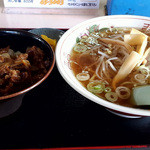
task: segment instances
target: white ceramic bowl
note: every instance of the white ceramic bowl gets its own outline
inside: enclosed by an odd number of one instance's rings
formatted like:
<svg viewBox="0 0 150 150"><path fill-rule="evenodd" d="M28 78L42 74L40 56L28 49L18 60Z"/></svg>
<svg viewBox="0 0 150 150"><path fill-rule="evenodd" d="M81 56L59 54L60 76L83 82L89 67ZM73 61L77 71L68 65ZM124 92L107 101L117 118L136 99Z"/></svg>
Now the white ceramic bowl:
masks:
<svg viewBox="0 0 150 150"><path fill-rule="evenodd" d="M70 29L62 36L57 45L56 52L56 61L58 69L60 73L70 86L76 90L78 92L90 100L99 104L103 106L115 114L126 117L134 118L138 118L144 116L150 116L150 110L136 109L122 106L109 102L98 97L86 90L79 82L75 77L69 65L70 57L70 53L74 45L75 45L76 39L78 37L83 33L87 32L87 28L88 28L93 25L99 25L99 28L108 27L108 28L113 27L128 27L141 28L145 28L150 26L150 18L146 17L139 16L119 15L115 16L107 16L94 18L81 23L77 25Z"/></svg>

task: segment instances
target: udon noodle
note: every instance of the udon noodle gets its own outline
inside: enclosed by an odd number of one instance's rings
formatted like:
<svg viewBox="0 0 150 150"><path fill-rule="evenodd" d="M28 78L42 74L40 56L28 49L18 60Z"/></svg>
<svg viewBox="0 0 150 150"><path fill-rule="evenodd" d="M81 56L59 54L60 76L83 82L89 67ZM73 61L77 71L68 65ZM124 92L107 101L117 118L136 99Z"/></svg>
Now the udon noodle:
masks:
<svg viewBox="0 0 150 150"><path fill-rule="evenodd" d="M132 93L132 89L138 86L142 86L150 84L150 55L149 57L150 48L149 35L150 33L148 29L142 30L143 29L125 28L105 28L99 29L99 25L94 25L88 28L86 33L83 34L79 37L77 37L75 46L73 48L71 55L71 67L76 77L87 90L100 97L108 101L118 104L126 106L133 107L133 104L130 102Z"/></svg>

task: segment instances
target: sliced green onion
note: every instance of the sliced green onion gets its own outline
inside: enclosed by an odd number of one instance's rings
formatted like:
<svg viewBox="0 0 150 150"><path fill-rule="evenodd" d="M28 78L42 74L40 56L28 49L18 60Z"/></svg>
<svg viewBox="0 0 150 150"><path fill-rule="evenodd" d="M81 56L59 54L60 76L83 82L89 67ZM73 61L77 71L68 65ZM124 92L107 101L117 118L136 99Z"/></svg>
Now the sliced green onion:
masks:
<svg viewBox="0 0 150 150"><path fill-rule="evenodd" d="M130 97L131 93L130 89L124 86L120 86L118 87L117 87L115 91L119 98L120 97L122 99L128 99Z"/></svg>
<svg viewBox="0 0 150 150"><path fill-rule="evenodd" d="M109 29L110 28L102 28L98 31L103 32Z"/></svg>
<svg viewBox="0 0 150 150"><path fill-rule="evenodd" d="M74 51L81 53L81 52L85 52L87 49L87 47L83 45L75 45L74 47Z"/></svg>
<svg viewBox="0 0 150 150"><path fill-rule="evenodd" d="M109 55L113 53L111 52L113 51L109 50L107 52Z"/></svg>
<svg viewBox="0 0 150 150"><path fill-rule="evenodd" d="M115 33L117 33L118 29L119 28L112 28L112 30L111 31Z"/></svg>
<svg viewBox="0 0 150 150"><path fill-rule="evenodd" d="M141 66L136 70L138 71L142 74L146 75L148 77L149 76L149 72L150 72L149 68L143 65Z"/></svg>
<svg viewBox="0 0 150 150"><path fill-rule="evenodd" d="M98 40L96 38L92 37L89 36L86 40L87 43L94 45L94 44L98 44Z"/></svg>
<svg viewBox="0 0 150 150"><path fill-rule="evenodd" d="M0 55L5 58L10 58L10 57L9 53L4 53Z"/></svg>
<svg viewBox="0 0 150 150"><path fill-rule="evenodd" d="M76 43L79 43L80 42L80 38L78 36L76 39Z"/></svg>
<svg viewBox="0 0 150 150"><path fill-rule="evenodd" d="M105 93L107 93L111 92L111 88L110 87L106 87L104 90Z"/></svg>
<svg viewBox="0 0 150 150"><path fill-rule="evenodd" d="M76 78L80 81L85 81L89 80L90 76L88 73L80 73L76 75Z"/></svg>
<svg viewBox="0 0 150 150"><path fill-rule="evenodd" d="M8 52L11 57L15 57L13 56L15 55L13 50L11 49L9 49Z"/></svg>
<svg viewBox="0 0 150 150"><path fill-rule="evenodd" d="M118 100L118 95L114 92L110 92L105 94L106 99L112 102L114 102Z"/></svg>
<svg viewBox="0 0 150 150"><path fill-rule="evenodd" d="M104 83L103 83L99 81L94 81L90 82L87 86L87 88L90 92L95 93L102 93L104 91L105 87Z"/></svg>
<svg viewBox="0 0 150 150"><path fill-rule="evenodd" d="M102 86L101 85L97 85L93 87L94 90L98 90L102 88Z"/></svg>
<svg viewBox="0 0 150 150"><path fill-rule="evenodd" d="M134 78L137 82L141 83L141 84L146 82L148 77L149 76L147 76L143 74L136 74L134 77Z"/></svg>
<svg viewBox="0 0 150 150"><path fill-rule="evenodd" d="M111 48L112 48L112 44L108 44L108 47Z"/></svg>
<svg viewBox="0 0 150 150"><path fill-rule="evenodd" d="M98 25L94 25L90 27L89 30L90 33L95 32L96 32L100 29L98 29L99 26Z"/></svg>

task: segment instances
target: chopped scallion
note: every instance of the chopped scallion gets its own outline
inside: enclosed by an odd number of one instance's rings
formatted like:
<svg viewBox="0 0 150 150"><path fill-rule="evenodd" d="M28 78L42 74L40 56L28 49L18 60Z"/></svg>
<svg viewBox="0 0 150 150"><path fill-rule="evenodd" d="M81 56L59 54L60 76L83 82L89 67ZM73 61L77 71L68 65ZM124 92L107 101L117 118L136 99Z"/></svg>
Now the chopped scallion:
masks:
<svg viewBox="0 0 150 150"><path fill-rule="evenodd" d="M79 43L80 42L80 38L78 36L76 39L76 43Z"/></svg>
<svg viewBox="0 0 150 150"><path fill-rule="evenodd" d="M100 26L96 25L94 25L89 28L89 33L97 32L99 30L98 27Z"/></svg>
<svg viewBox="0 0 150 150"><path fill-rule="evenodd" d="M104 91L105 87L104 83L103 83L99 81L92 81L94 82L90 82L87 86L87 88L90 92L95 93L102 93Z"/></svg>
<svg viewBox="0 0 150 150"><path fill-rule="evenodd" d="M81 53L81 52L85 52L87 49L87 47L83 45L75 45L74 47L74 51Z"/></svg>
<svg viewBox="0 0 150 150"><path fill-rule="evenodd" d="M106 99L112 102L114 102L118 100L118 97L116 93L114 92L110 92L105 94Z"/></svg>
<svg viewBox="0 0 150 150"><path fill-rule="evenodd" d="M102 28L98 31L101 32L103 32L109 29L110 28Z"/></svg>
<svg viewBox="0 0 150 150"><path fill-rule="evenodd" d="M111 92L111 88L110 87L106 87L104 90L105 93L107 93Z"/></svg>

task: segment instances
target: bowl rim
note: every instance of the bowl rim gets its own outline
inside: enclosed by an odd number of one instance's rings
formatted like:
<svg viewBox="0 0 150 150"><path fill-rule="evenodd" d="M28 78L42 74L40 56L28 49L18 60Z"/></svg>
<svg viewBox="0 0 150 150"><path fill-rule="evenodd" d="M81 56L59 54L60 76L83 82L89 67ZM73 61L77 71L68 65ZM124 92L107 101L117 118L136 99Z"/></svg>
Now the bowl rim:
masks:
<svg viewBox="0 0 150 150"><path fill-rule="evenodd" d="M56 41L58 42L60 38L65 32L66 31L60 30L62 29L50 28L45 27L47 28L42 27L44 28L38 28L30 29L28 32L38 35L39 35L40 30L43 30L45 32L49 32L53 31L54 32L59 33L59 35L60 37L54 39L58 40ZM37 32L39 33L36 33ZM45 33L45 35L46 35L46 34ZM61 34L62 34L62 35L61 36Z"/></svg>
<svg viewBox="0 0 150 150"><path fill-rule="evenodd" d="M80 94L88 99L105 107L106 108L117 111L121 113L128 114L128 115L145 116L150 116L150 111L148 110L141 109L137 108L132 108L124 106L119 105L114 103L109 102L103 99L98 97L86 90L80 89L76 86L74 84L67 76L67 75L63 70L61 66L62 66L61 62L60 61L60 53L59 53L61 49L62 45L63 44L65 39L74 31L78 28L85 25L86 24L96 21L100 21L108 19L109 21L109 19L113 20L118 19L137 19L146 20L150 22L150 18L149 17L134 15L112 15L110 16L102 16L90 19L80 23L71 28L64 33L58 42L56 48L55 57L56 55L56 64L59 71L62 76L68 84Z"/></svg>
<svg viewBox="0 0 150 150"><path fill-rule="evenodd" d="M32 85L27 88L26 88L22 90L8 95L2 96L0 96L0 101L6 100L20 95L25 93L29 91L40 84L45 80L46 80L48 76L49 76L53 69L55 64L55 56L54 52L49 44L43 39L39 36L33 33L29 32L25 30L13 29L0 29L0 32L5 32L3 31L7 32L7 31L11 33L11 32L22 33L30 36L34 36L34 38L39 40L43 42L49 49L50 51L51 49L52 55L52 59L50 67L48 71L44 76L44 77Z"/></svg>

